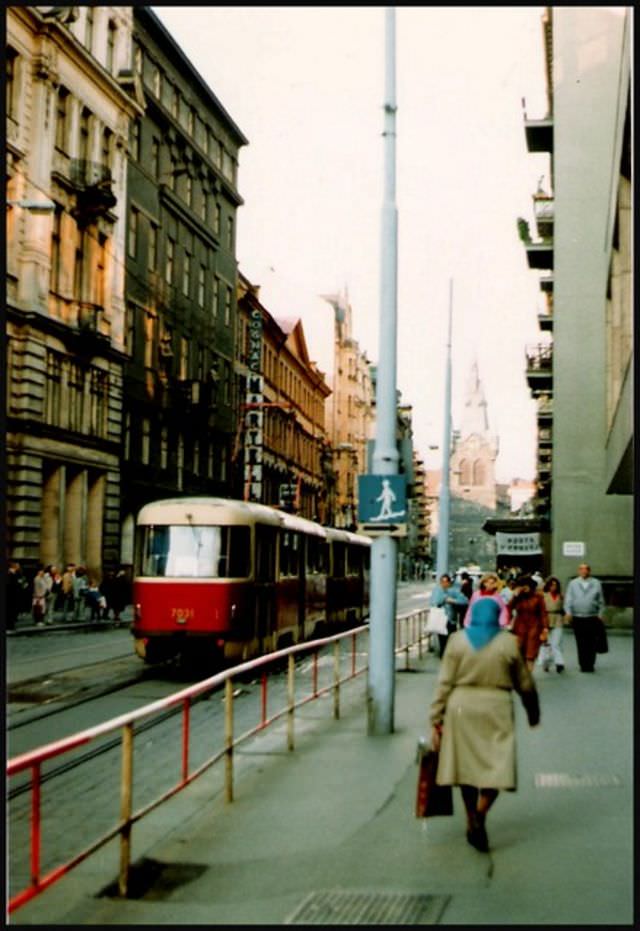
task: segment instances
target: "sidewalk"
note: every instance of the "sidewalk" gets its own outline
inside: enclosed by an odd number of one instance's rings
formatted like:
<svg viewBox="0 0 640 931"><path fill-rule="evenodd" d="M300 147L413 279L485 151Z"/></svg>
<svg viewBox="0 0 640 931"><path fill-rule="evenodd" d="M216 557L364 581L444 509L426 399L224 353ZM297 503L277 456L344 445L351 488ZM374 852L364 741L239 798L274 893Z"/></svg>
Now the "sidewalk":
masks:
<svg viewBox="0 0 640 931"><path fill-rule="evenodd" d="M133 858L138 863L145 857L164 869L158 882L140 899L119 900L97 894L117 877L117 848L111 845L12 916L12 924L199 925L315 923L497 925L529 924L624 925L633 921L633 777L632 754L633 638L611 632L609 654L599 657L595 675L578 672L573 636L566 632L566 673L537 673L542 709L542 726L530 730L521 704L516 704L519 782L517 793L501 793L487 823L492 853L480 854L466 843L464 808L456 789L454 816L419 822L413 817L416 740L427 731L427 713L439 665L433 653L412 661L412 671L396 673L394 735L367 738L363 676L344 694L342 719L333 721L331 699L315 701L297 713L295 752L287 753L281 727L275 725L238 755L247 763L237 777L234 803L226 805L208 775L133 829Z"/></svg>

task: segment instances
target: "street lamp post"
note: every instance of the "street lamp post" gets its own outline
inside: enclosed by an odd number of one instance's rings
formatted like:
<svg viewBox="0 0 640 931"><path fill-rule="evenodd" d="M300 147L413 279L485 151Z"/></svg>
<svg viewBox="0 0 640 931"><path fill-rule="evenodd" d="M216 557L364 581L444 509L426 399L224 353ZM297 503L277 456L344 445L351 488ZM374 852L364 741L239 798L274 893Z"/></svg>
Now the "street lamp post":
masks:
<svg viewBox="0 0 640 931"><path fill-rule="evenodd" d="M451 352L452 330L452 303L453 281L450 279L450 290L448 334L445 386L444 427L442 449L442 473L439 506L439 526L437 556L437 577L449 572L449 530L450 508L450 463L451 441Z"/></svg>
<svg viewBox="0 0 640 931"><path fill-rule="evenodd" d="M395 91L395 8L389 7L385 14L385 40L384 167L384 196L382 210L380 315L379 357L376 382L376 433L371 468L374 475L396 475L399 461L396 438L397 399L396 388L397 294L397 211L395 189L396 96ZM372 736L392 733L394 729L395 635L397 567L397 541L388 532L373 538L371 551L370 634L370 652L367 689L368 734Z"/></svg>

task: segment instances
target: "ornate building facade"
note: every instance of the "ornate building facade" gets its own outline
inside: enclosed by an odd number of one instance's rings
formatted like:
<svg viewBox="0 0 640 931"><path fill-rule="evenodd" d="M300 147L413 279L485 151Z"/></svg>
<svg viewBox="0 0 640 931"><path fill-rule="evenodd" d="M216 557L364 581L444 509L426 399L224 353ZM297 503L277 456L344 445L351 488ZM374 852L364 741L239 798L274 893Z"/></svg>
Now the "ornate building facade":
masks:
<svg viewBox="0 0 640 931"><path fill-rule="evenodd" d="M124 351L124 254L126 211L126 158L129 123L141 110L130 73L132 16L131 7L24 7L7 8L7 439L7 544L9 558L18 559L29 573L40 563L62 565L68 562L85 565L92 575L100 576L104 564L118 563L120 531L120 472Z"/></svg>
<svg viewBox="0 0 640 931"><path fill-rule="evenodd" d="M304 517L326 523L328 515L327 491L328 451L325 427L325 402L331 392L323 374L310 359L301 320L276 320L260 302L259 288L240 273L238 286L239 336L236 370L242 400L233 457L235 475L241 478L243 499L292 510Z"/></svg>

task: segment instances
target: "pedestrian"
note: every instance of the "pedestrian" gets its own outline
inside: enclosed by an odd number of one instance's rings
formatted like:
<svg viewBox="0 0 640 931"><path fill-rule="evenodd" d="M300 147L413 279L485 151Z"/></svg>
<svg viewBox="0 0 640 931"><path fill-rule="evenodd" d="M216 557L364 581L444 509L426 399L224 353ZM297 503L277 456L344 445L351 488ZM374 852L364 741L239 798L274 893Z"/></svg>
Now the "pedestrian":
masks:
<svg viewBox="0 0 640 931"><path fill-rule="evenodd" d="M99 588L96 579L90 576L85 593L85 601L90 613L88 618L92 621L97 619L101 619L103 611L103 606L106 602Z"/></svg>
<svg viewBox="0 0 640 931"><path fill-rule="evenodd" d="M433 588L430 599L430 606L435 607L443 607L447 620L447 634L438 633L439 655L441 659L446 647L449 635L458 629L457 612L457 606L466 607L469 601L462 593L458 586L453 583L450 574L445 573L440 576L439 583Z"/></svg>
<svg viewBox="0 0 640 931"><path fill-rule="evenodd" d="M74 617L74 607L75 603L74 590L75 564L71 563L66 566L65 571L62 576L61 584L62 592L62 607L63 619L66 623L68 613L70 613L72 618Z"/></svg>
<svg viewBox="0 0 640 931"><path fill-rule="evenodd" d="M48 591L46 596L45 619L45 624L52 624L54 620L54 613L59 595L61 591L61 577L55 565L48 565L45 570L45 578L47 579Z"/></svg>
<svg viewBox="0 0 640 931"><path fill-rule="evenodd" d="M5 599L6 609L6 624L7 630L15 630L18 617L22 610L24 602L25 594L29 587L28 583L22 572L20 564L16 561L10 561L8 565L7 587Z"/></svg>
<svg viewBox="0 0 640 931"><path fill-rule="evenodd" d="M508 606L512 618L511 629L517 639L522 654L530 670L532 670L540 648L540 644L548 639L549 623L543 595L537 591L537 586L531 576L521 576L517 583L515 593Z"/></svg>
<svg viewBox="0 0 640 931"><path fill-rule="evenodd" d="M463 570L460 574L460 590L465 597L469 600L473 593L473 582L468 572Z"/></svg>
<svg viewBox="0 0 640 931"><path fill-rule="evenodd" d="M541 590L543 588L544 582L543 576L541 575L540 571L536 569L531 575L534 582L537 590Z"/></svg>
<svg viewBox="0 0 640 931"><path fill-rule="evenodd" d="M113 570L109 569L105 573L103 578L99 586L100 593L104 599L104 605L103 616L106 620L109 615L109 611L113 609L115 618L114 600L115 588L115 574Z"/></svg>
<svg viewBox="0 0 640 931"><path fill-rule="evenodd" d="M460 785L467 818L467 841L477 849L486 852L490 848L485 825L487 814L501 790L513 791L517 788L516 769L516 751L512 689L520 695L531 726L537 725L540 718L539 701L533 678L522 657L514 636L500 626L501 606L495 598L484 596L469 605L469 620L463 631L452 634L441 663L435 695L431 704L432 748L440 751L436 780L439 785Z"/></svg>
<svg viewBox="0 0 640 931"><path fill-rule="evenodd" d="M578 577L571 579L567 587L564 601L565 619L568 623L572 623L576 644L579 665L582 672L593 672L595 668L597 625L603 622L604 597L601 582L591 575L591 570L589 564L583 563L578 566Z"/></svg>
<svg viewBox="0 0 640 931"><path fill-rule="evenodd" d="M37 626L43 626L46 612L46 598L49 591L49 586L44 567L40 566L33 580L32 597L32 616Z"/></svg>
<svg viewBox="0 0 640 931"><path fill-rule="evenodd" d="M561 647L563 637L564 617L564 601L561 589L561 583L557 577L550 576L546 581L543 588L543 595L549 623L549 643L552 655L552 659L555 664L558 673L563 673L565 665Z"/></svg>
<svg viewBox="0 0 640 931"><path fill-rule="evenodd" d="M114 582L112 600L112 606L114 613L114 620L119 626L121 615L125 608L131 601L131 597L130 586L125 569L121 567L116 573Z"/></svg>
<svg viewBox="0 0 640 931"><path fill-rule="evenodd" d="M481 599L485 598L489 598L495 601L500 609L499 622L501 627L508 627L511 621L509 610L497 590L498 584L498 578L497 573L493 572L486 573L481 577L478 590L474 592L470 600L463 624L464 628L469 625L471 614L471 609L474 604Z"/></svg>
<svg viewBox="0 0 640 931"><path fill-rule="evenodd" d="M73 618L75 621L84 620L86 613L86 592L88 585L86 571L83 566L78 566L75 571L73 578L74 613Z"/></svg>
<svg viewBox="0 0 640 931"><path fill-rule="evenodd" d="M509 578L508 580L500 592L500 596L507 605L510 603L515 593L516 585L516 579Z"/></svg>

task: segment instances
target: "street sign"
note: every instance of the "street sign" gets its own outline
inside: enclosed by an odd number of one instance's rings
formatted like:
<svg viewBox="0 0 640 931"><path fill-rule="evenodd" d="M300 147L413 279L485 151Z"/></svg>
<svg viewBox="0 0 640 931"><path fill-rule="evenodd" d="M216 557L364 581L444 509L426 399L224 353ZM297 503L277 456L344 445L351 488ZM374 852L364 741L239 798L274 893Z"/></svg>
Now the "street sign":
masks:
<svg viewBox="0 0 640 931"><path fill-rule="evenodd" d="M406 499L406 480L404 475L366 475L358 476L358 523L362 533L373 535L387 533L397 537L406 535L407 512Z"/></svg>
<svg viewBox="0 0 640 931"><path fill-rule="evenodd" d="M584 541L563 541L563 556L576 557L584 557L586 549Z"/></svg>

